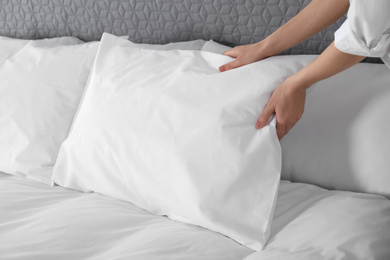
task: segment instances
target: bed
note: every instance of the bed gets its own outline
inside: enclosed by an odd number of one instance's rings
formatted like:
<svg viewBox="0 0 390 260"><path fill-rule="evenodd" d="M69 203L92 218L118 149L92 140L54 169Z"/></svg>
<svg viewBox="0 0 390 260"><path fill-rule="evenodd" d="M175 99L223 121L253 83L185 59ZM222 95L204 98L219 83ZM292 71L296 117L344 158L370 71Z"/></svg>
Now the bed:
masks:
<svg viewBox="0 0 390 260"><path fill-rule="evenodd" d="M247 243L232 231L214 224L225 216L206 222L199 217L194 221L187 221L169 211L155 210L153 203L142 205L143 200L136 198L132 204L125 182L129 179L121 179L123 168L139 171L143 167L133 168L117 161L109 167L101 162L113 155L110 147L117 146L124 154L143 153L140 149L133 151L121 146L115 135L102 134L111 141L104 143L98 135L94 136L92 149L104 151L89 161L89 176L78 179L71 174L81 168L75 163L68 163L72 149L80 149L77 141L71 142L81 124L91 119L72 122L73 118L83 116L96 120L87 127L96 128L99 119L113 117L103 102L93 101L102 105L102 110L90 115L80 104L91 100L92 94L69 86L78 84L92 86L100 74L95 58L96 52L110 64L109 55L103 56L104 49L99 41L104 33L107 40L116 41L135 52L133 59L154 59L154 54L185 60L201 57L212 65L222 52L236 45L254 43L264 38L300 11L309 1L178 1L174 0L140 1L118 0L20 1L0 0L0 45L0 92L3 99L0 104L0 143L0 259L234 259L257 260L294 259L368 259L383 260L390 259L390 163L389 117L390 113L390 74L388 68L377 59L369 59L338 75L316 84L308 93L305 113L301 120L280 143L281 167L277 175L272 177L278 184L275 189L266 190L276 196L267 211L270 216L269 229L263 230L267 238L261 248ZM291 68L311 61L333 41L333 34L346 18L342 18L333 25L260 68L291 73ZM50 129L56 136L40 133L34 142L18 137L16 133L28 133L35 119L39 121L39 131L47 131L42 118L46 116L53 122L68 119L69 123L56 124ZM33 89L24 90L26 83L32 84L42 74L54 88L62 81L69 85L44 97ZM39 119L36 111L22 114L20 121L8 119L18 107L38 107L42 104L51 104L54 112L42 110ZM28 94L21 100L7 100L11 95L15 84ZM70 77L64 72L59 78L53 70L57 67L84 78ZM56 94L62 98L70 96L70 102L63 106L55 103ZM18 152L15 147L23 147L23 156L16 159L9 159ZM158 191L144 186L140 179L132 179L140 182L139 186L152 194ZM120 119L107 125L128 127ZM47 63L40 63L44 57L62 57ZM16 54L2 53L5 49L20 48ZM111 185L111 189L98 183L98 178ZM19 105L30 97L35 97L28 105ZM64 57L77 60L78 64L64 61ZM145 102L145 95L131 102ZM202 213L210 205L202 201ZM40 64L36 70L31 70L31 64ZM74 153L75 160L86 155ZM38 144L42 146L35 150L28 147ZM162 169L167 160L161 162L158 169ZM40 39L44 47L36 47ZM129 76L136 80L138 72ZM57 177L50 179L53 169ZM176 103L182 107L190 102ZM179 189L184 198L187 191ZM154 77L164 77L154 71ZM60 144L62 156L57 156ZM34 160L41 162L32 168ZM229 190L241 196L241 191ZM168 197L178 203L176 196ZM41 152L51 146L47 154ZM69 46L65 51L58 46ZM275 79L272 84L277 84L281 79ZM65 91L74 91L73 97ZM26 61L26 56L36 60ZM121 95L113 95L118 101ZM108 172L110 177L100 176ZM161 191L157 197L164 197ZM195 107L202 109L198 102ZM269 158L261 163L274 160Z"/></svg>

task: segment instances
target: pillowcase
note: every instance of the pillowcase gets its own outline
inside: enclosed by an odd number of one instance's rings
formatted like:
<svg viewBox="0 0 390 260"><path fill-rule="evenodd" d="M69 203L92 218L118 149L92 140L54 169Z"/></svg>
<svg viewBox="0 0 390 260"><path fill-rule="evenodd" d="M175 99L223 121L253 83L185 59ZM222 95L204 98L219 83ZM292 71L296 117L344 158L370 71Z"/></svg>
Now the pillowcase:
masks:
<svg viewBox="0 0 390 260"><path fill-rule="evenodd" d="M384 64L358 64L351 68L330 78L318 83L306 101L305 112L297 124L281 142L283 156L282 179L315 184L330 189L344 190L384 195L390 198L390 101L390 72Z"/></svg>
<svg viewBox="0 0 390 260"><path fill-rule="evenodd" d="M83 191L94 191L130 202L157 215L166 215L172 219L204 227L222 233L255 250L261 249L267 240L280 178L281 156L274 120L262 130L255 130L255 123L273 90L289 75L306 65L312 59L288 57L277 57L224 73L217 71L221 64L231 61L229 57L208 52L192 51L153 51L136 48L124 40L105 33L102 39L86 91L68 138L62 145L53 173L53 181L62 186Z"/></svg>
<svg viewBox="0 0 390 260"><path fill-rule="evenodd" d="M214 53L221 54L226 51L232 49L231 47L224 45L221 44L212 40L205 42L201 49L203 51L213 52Z"/></svg>
<svg viewBox="0 0 390 260"><path fill-rule="evenodd" d="M76 44L81 42L78 38L72 37L61 37L48 39L36 40L29 40L17 39L6 37L0 36L0 65L11 55L22 49L25 45L30 44L40 48L48 47L52 47L64 45L69 45Z"/></svg>
<svg viewBox="0 0 390 260"><path fill-rule="evenodd" d="M99 43L95 42L81 44L79 39L72 37L67 37L38 40L24 40L0 37L0 76L1 80L0 89L0 134L0 171L11 174L28 178L52 185L51 176L53 167L61 144L67 136L87 80ZM141 44L141 48L169 50L177 48L188 49L194 48L199 49L203 46L204 40L157 45Z"/></svg>
<svg viewBox="0 0 390 260"><path fill-rule="evenodd" d="M51 178L52 168L54 164L61 144L66 138L91 68L99 43L80 44L63 46L43 45L31 40L20 50L6 59L0 67L0 134L0 171L14 175L21 176L48 184L52 184Z"/></svg>

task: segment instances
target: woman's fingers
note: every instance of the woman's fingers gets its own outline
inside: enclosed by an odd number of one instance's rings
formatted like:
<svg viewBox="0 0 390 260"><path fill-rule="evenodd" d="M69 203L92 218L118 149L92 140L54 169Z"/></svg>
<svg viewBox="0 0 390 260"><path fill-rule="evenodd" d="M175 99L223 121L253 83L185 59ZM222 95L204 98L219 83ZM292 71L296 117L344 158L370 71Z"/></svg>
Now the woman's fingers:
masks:
<svg viewBox="0 0 390 260"><path fill-rule="evenodd" d="M268 122L271 115L275 112L276 118L276 128L277 134L279 139L282 139L299 120L304 112L305 99L306 95L306 84L302 84L296 81L288 79L276 88L272 94L270 99L263 112L258 119L256 124L256 128L259 129L265 126Z"/></svg>
<svg viewBox="0 0 390 260"><path fill-rule="evenodd" d="M255 44L253 44L238 46L234 48L224 52L223 55L229 56L233 58L236 58L236 60L221 66L219 69L221 72L229 70L243 66L260 60L266 57L264 53L262 47L261 49L259 43Z"/></svg>
<svg viewBox="0 0 390 260"><path fill-rule="evenodd" d="M243 65L238 57L237 59L229 63L223 65L219 67L219 71L222 72L232 69L239 67Z"/></svg>
<svg viewBox="0 0 390 260"><path fill-rule="evenodd" d="M235 47L235 48L228 50L222 53L224 55L229 56L233 58L237 58L235 60L229 63L223 65L219 67L220 72L222 72L239 67L243 65L240 58L240 47Z"/></svg>
<svg viewBox="0 0 390 260"><path fill-rule="evenodd" d="M271 116L275 111L275 107L271 105L271 99L266 106L264 110L258 119L255 127L257 128L255 129L260 129L262 128L268 123L269 119Z"/></svg>
<svg viewBox="0 0 390 260"><path fill-rule="evenodd" d="M267 105L263 112L260 116L256 124L256 129L260 129L267 125L268 122L272 114L275 113L276 107L269 104L272 102L272 97L270 101ZM279 115L277 113L276 115L276 127L277 135L280 141L284 136L285 136L292 127L293 126L289 126L289 123L285 120L281 120Z"/></svg>

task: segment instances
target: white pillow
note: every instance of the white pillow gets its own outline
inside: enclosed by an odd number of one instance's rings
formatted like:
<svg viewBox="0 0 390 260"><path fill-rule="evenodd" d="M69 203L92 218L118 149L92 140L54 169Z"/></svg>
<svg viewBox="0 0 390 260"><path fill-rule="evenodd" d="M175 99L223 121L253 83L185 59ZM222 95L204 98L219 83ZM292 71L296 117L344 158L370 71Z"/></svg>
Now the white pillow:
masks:
<svg viewBox="0 0 390 260"><path fill-rule="evenodd" d="M212 40L206 42L205 43L200 50L205 51L221 54L226 51L232 49L231 47L224 45L223 45Z"/></svg>
<svg viewBox="0 0 390 260"><path fill-rule="evenodd" d="M1 36L0 37L0 66L10 55L14 54L28 44L34 45L34 46L43 48L46 47L52 47L64 45L69 45L76 44L81 42L78 38L72 37L61 37L48 39L36 40L29 40L17 39Z"/></svg>
<svg viewBox="0 0 390 260"><path fill-rule="evenodd" d="M95 42L81 44L79 39L72 37L66 37L38 40L24 40L0 37L0 136L0 171L36 180L51 185L51 173L60 146L67 136L88 77L99 43ZM177 48L186 49L199 49L203 46L204 40L175 43L164 45L155 45L141 44L141 48L169 50Z"/></svg>
<svg viewBox="0 0 390 260"><path fill-rule="evenodd" d="M51 185L51 173L61 144L66 138L82 93L84 88L98 47L98 43L80 44L54 47L46 45L42 46L34 41L30 41L20 50L6 59L0 66L0 144L0 171L39 181Z"/></svg>
<svg viewBox="0 0 390 260"><path fill-rule="evenodd" d="M390 72L385 65L377 64L358 64L350 69L326 80L319 82L306 101L305 113L302 118L282 141L283 161L282 178L289 180L315 184L330 189L346 190L384 195L390 199Z"/></svg>
<svg viewBox="0 0 390 260"><path fill-rule="evenodd" d="M224 234L257 251L263 247L267 239L280 177L281 155L274 121L260 131L255 129L255 123L273 90L289 75L300 69L309 62L311 58L278 57L220 74L218 67L232 58L208 52L190 51L153 51L136 48L124 40L105 33L102 40L88 86L68 139L63 143L54 169L53 180L61 186L84 191L95 191L130 202L157 215L166 215L172 219L201 226Z"/></svg>

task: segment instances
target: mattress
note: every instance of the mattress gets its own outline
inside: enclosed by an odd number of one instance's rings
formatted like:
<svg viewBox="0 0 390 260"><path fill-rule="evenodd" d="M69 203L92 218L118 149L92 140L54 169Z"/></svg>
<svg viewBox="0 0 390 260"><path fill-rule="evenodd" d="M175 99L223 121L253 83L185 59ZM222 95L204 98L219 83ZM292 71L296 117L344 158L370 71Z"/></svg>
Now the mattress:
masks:
<svg viewBox="0 0 390 260"><path fill-rule="evenodd" d="M181 259L243 259L247 260L280 259L390 259L390 200L381 196L340 191L330 191L311 185L282 181L275 211L270 240L263 251L255 252L220 234L195 226L176 222L165 217L153 215L128 202L118 200L96 193L82 193L57 186L51 187L34 181L0 173L0 259Z"/></svg>

